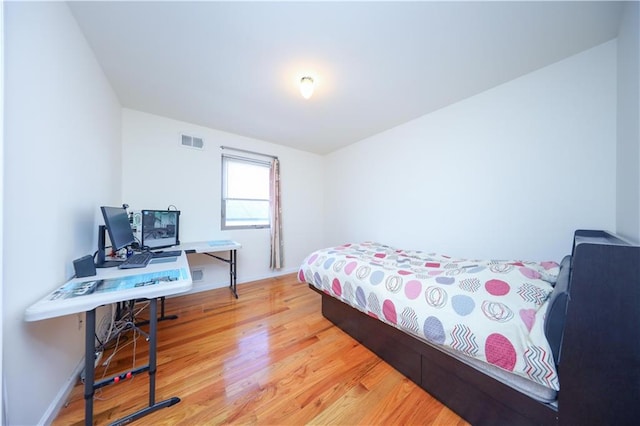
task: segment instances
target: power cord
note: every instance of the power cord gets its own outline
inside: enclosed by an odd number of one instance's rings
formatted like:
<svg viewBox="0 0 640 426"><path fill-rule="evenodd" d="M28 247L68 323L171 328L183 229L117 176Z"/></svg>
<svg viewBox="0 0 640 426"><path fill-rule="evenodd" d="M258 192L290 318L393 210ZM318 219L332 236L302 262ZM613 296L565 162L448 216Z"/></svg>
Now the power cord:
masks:
<svg viewBox="0 0 640 426"><path fill-rule="evenodd" d="M94 353L96 354L95 366L97 367L104 355L106 351L113 349L111 354L102 362L103 371L102 378L104 379L111 363L112 359L123 349L132 344L134 345L133 362L132 370L135 368L137 344L137 339L141 336L145 336L145 340L149 341L149 335L138 327L135 323L135 318L147 308L150 302L139 304L135 309L135 301L125 303L124 312L119 312L121 318L116 319L117 314L117 310L114 304L110 305L111 312L109 322L105 331L105 319L107 315L104 316L95 333L96 344ZM131 330L133 333L133 338L128 342L122 345L121 342L125 333ZM84 384L85 378L85 373L83 369L80 379ZM114 343L112 347L110 343Z"/></svg>

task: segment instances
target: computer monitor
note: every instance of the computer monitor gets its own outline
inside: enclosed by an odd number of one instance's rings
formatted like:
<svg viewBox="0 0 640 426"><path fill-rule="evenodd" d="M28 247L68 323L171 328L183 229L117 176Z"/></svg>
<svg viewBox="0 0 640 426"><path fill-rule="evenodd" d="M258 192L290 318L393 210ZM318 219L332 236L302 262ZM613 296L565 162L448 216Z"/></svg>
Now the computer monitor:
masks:
<svg viewBox="0 0 640 426"><path fill-rule="evenodd" d="M156 249L174 246L180 244L179 237L179 223L180 211L176 210L142 210L142 225L141 229L142 241L142 246L151 249Z"/></svg>
<svg viewBox="0 0 640 426"><path fill-rule="evenodd" d="M135 242L135 238L130 224L126 209L123 207L113 207L101 206L101 211L104 219L105 225L100 225L98 235L98 255L96 263L96 267L109 267L116 266L121 262L113 261L110 262L105 260L105 228L108 233L112 248L115 252Z"/></svg>

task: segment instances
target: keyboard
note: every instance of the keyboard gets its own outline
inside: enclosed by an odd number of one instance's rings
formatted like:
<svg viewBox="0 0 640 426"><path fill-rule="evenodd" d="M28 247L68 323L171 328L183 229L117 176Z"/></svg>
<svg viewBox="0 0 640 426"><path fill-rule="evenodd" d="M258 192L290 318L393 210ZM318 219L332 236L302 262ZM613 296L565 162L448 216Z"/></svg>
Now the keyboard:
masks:
<svg viewBox="0 0 640 426"><path fill-rule="evenodd" d="M153 253L149 252L143 252L137 253L132 255L119 265L118 268L121 269L142 268L147 266L147 265L153 257Z"/></svg>

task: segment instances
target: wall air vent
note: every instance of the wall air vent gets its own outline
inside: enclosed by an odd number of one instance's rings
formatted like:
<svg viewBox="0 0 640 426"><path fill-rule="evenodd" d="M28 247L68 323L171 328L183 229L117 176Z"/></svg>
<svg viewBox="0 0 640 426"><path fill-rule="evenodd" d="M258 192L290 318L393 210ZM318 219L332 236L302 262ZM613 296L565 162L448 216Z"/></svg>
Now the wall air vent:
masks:
<svg viewBox="0 0 640 426"><path fill-rule="evenodd" d="M198 282L203 280L204 272L204 270L202 269L192 269L194 270L190 270L193 282Z"/></svg>
<svg viewBox="0 0 640 426"><path fill-rule="evenodd" d="M202 138L194 136L187 135L185 134L181 134L181 145L187 147L198 149L203 149L204 147L204 142Z"/></svg>

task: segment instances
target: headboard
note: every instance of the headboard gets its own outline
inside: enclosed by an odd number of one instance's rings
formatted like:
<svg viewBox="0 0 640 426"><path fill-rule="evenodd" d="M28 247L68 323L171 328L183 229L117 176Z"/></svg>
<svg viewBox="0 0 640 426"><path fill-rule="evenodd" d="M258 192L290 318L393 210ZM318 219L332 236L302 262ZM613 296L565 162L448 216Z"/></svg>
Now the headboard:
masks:
<svg viewBox="0 0 640 426"><path fill-rule="evenodd" d="M557 367L560 363L561 347L567 308L569 299L571 263L571 256L567 254L560 264L560 270L553 291L550 296L544 328L545 335L550 346Z"/></svg>
<svg viewBox="0 0 640 426"><path fill-rule="evenodd" d="M574 236L569 284L569 292L564 329L560 349L562 360L558 370L561 386L558 403L560 424L629 424L640 418L640 326L640 246L632 244L604 231L577 230Z"/></svg>

